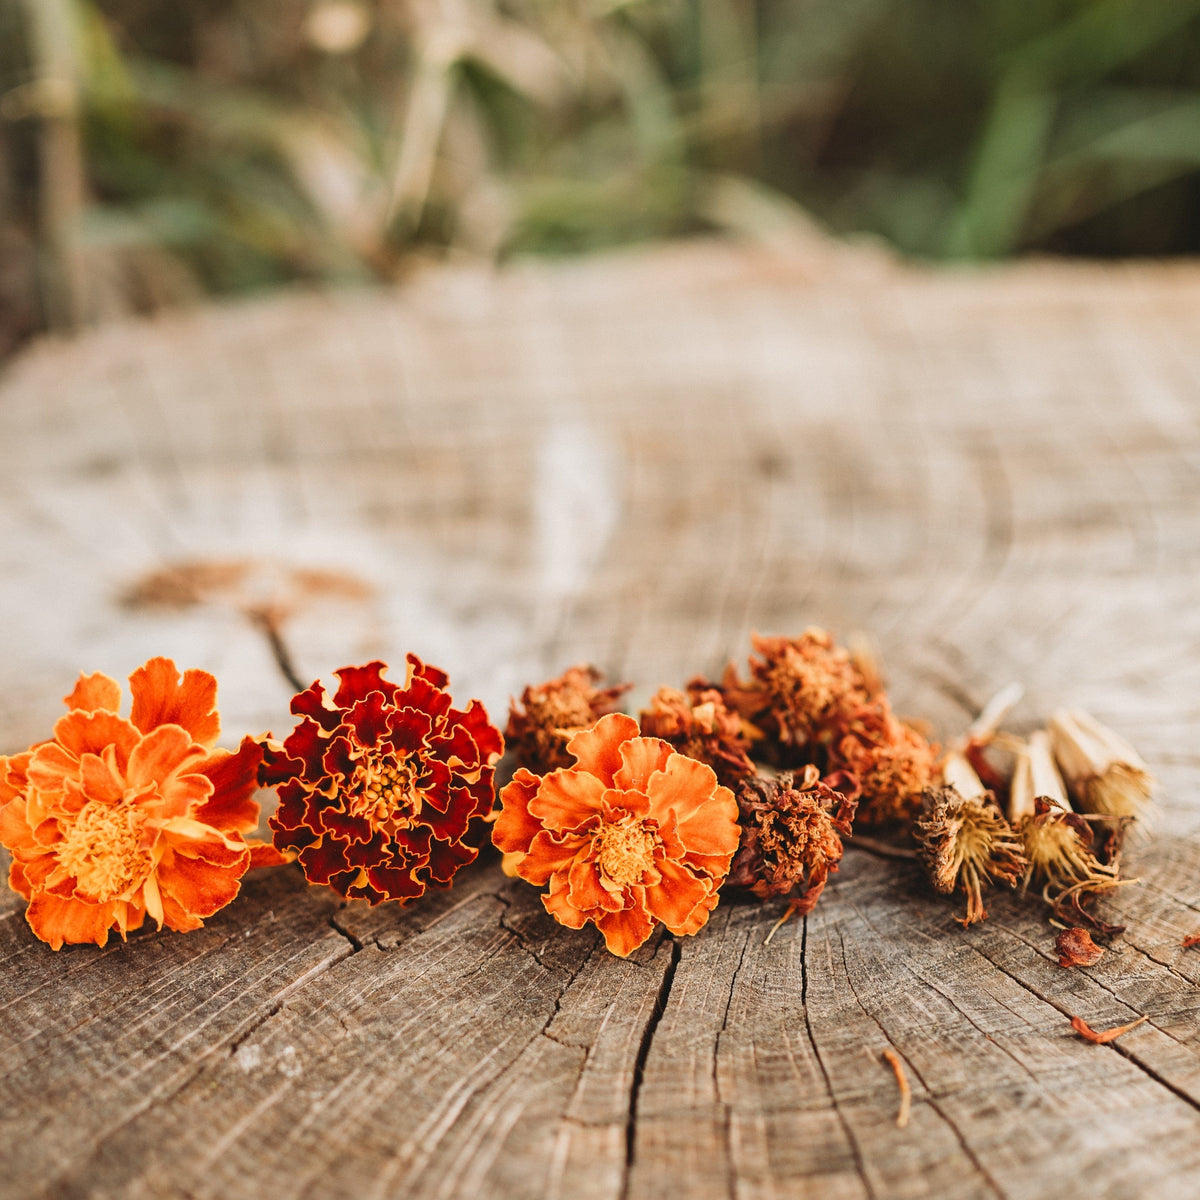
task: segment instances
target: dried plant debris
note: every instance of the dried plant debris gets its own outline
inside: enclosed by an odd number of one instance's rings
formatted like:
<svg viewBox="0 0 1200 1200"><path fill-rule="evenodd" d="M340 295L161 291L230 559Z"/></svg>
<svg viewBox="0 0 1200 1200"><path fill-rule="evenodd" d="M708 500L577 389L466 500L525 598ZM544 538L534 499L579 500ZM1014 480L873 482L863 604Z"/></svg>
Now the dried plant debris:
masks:
<svg viewBox="0 0 1200 1200"><path fill-rule="evenodd" d="M1200 944L1200 933L1196 933L1188 936L1183 939L1181 943L1181 948L1190 948Z"/></svg>
<svg viewBox="0 0 1200 1200"><path fill-rule="evenodd" d="M661 738L681 753L711 766L722 784L734 789L740 780L753 775L756 770L749 754L753 741L762 735L735 710L728 706L721 691L699 678L688 684L686 693L667 687L660 687L639 715L643 735Z"/></svg>
<svg viewBox="0 0 1200 1200"><path fill-rule="evenodd" d="M919 809L923 792L934 783L938 751L918 730L894 716L886 697L881 697L842 720L831 740L828 758L830 770L848 772L857 777L861 791L859 824L881 826L912 819Z"/></svg>
<svg viewBox="0 0 1200 1200"><path fill-rule="evenodd" d="M1155 782L1142 758L1127 741L1082 710L1059 710L1050 720L1048 727L1055 758L1080 811L1118 818L1138 817L1151 799Z"/></svg>
<svg viewBox="0 0 1200 1200"><path fill-rule="evenodd" d="M1105 952L1104 947L1096 945L1089 931L1078 926L1061 931L1055 941L1055 949L1059 956L1059 966L1063 968L1081 967L1090 967L1096 964Z"/></svg>
<svg viewBox="0 0 1200 1200"><path fill-rule="evenodd" d="M616 711L621 697L633 685L627 684L599 687L603 674L592 665L575 665L558 677L524 689L519 703L512 701L505 736L506 744L516 752L519 764L539 774L571 766L574 760L567 750L567 743L575 733L590 728L603 716Z"/></svg>
<svg viewBox="0 0 1200 1200"><path fill-rule="evenodd" d="M984 791L964 797L954 785L927 789L922 798L922 813L913 826L920 857L932 885L939 894L950 895L960 888L967 898L966 914L958 919L965 927L987 918L982 896L983 888L999 882L1014 887L1027 869L1020 840L1009 825L990 792Z"/></svg>
<svg viewBox="0 0 1200 1200"><path fill-rule="evenodd" d="M756 776L742 781L736 793L742 834L728 879L731 886L747 889L764 900L784 896L792 901L791 911L806 915L815 905L831 873L837 871L844 849L842 838L850 836L857 801L822 783L817 768L810 765L797 774L785 773L773 779Z"/></svg>
<svg viewBox="0 0 1200 1200"><path fill-rule="evenodd" d="M891 1067L895 1076L900 1095L900 1103L896 1121L897 1128L905 1128L909 1121L911 1106L911 1091L901 1058L891 1047L886 1047L882 1052L882 1057Z"/></svg>
<svg viewBox="0 0 1200 1200"><path fill-rule="evenodd" d="M1093 1044L1106 1044L1115 1040L1149 1019L1147 1015L1124 1025L1115 1028L1100 1032L1093 1030L1081 1017L1070 1017L1070 1025L1080 1037Z"/></svg>

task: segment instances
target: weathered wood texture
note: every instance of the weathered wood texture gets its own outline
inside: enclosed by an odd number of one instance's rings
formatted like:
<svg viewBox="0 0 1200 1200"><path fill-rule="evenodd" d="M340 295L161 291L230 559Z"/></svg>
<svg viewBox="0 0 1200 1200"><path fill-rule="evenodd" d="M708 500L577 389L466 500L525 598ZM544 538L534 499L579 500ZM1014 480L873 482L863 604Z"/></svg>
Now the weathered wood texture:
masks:
<svg viewBox="0 0 1200 1200"><path fill-rule="evenodd" d="M286 727L289 689L246 605L287 602L286 639L302 677L411 648L450 670L458 695L480 694L499 717L509 692L581 659L638 682L635 698L746 653L749 631L794 632L813 622L875 636L899 707L953 736L995 687L1016 678L1028 686L1018 723L1068 701L1092 709L1140 746L1164 782L1158 824L1129 855L1141 881L1109 906L1130 931L1091 971L1061 971L1043 913L1000 897L987 924L964 933L908 866L853 852L812 916L763 939L781 909L723 902L699 937L655 939L627 962L607 956L594 933L562 930L490 861L465 872L456 888L410 909L345 906L289 869L250 877L239 900L193 936L141 932L125 944L51 952L33 939L12 896L0 908L0 1106L4 1196L663 1198L750 1197L1177 1197L1200 1194L1200 952L1179 947L1200 925L1200 268L1030 265L981 274L930 274L834 254L800 262L699 245L568 265L431 273L394 292L277 298L118 327L29 350L0 381L3 650L0 660L0 738L10 751L45 735L80 667L122 675L154 652L218 673L226 733ZM203 603L175 595L154 573L178 564L209 564ZM1150 1021L1108 1047L1071 1036L1069 1013L1104 1028L1148 1013ZM897 1086L880 1050L899 1053L914 1090L911 1125L896 1129Z"/></svg>

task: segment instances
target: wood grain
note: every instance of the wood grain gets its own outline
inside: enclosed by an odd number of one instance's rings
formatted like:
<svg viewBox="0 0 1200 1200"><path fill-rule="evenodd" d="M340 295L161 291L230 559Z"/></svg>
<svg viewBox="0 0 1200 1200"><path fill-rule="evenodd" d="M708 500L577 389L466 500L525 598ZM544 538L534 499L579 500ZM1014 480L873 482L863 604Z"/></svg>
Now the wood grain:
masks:
<svg viewBox="0 0 1200 1200"><path fill-rule="evenodd" d="M450 671L457 696L480 695L496 716L524 684L586 659L637 685L631 702L746 653L750 630L791 633L813 622L875 638L898 706L953 737L994 689L1015 678L1027 685L1018 727L1066 702L1091 709L1139 746L1164 784L1157 818L1129 854L1140 881L1107 906L1129 931L1091 970L1060 970L1044 913L1011 895L989 898L990 921L964 933L951 906L923 892L912 866L851 851L813 914L764 941L781 908L724 901L697 938L656 937L627 962L610 957L593 931L563 930L488 857L420 906L371 910L305 884L294 868L251 874L238 900L192 936L139 932L125 944L51 952L32 938L14 895L0 900L0 1119L4 1197L564 1197L571 1198L1179 1197L1200 1192L1200 952L1179 945L1200 927L1200 267L1026 265L978 273L905 270L865 252L787 259L702 243L569 264L430 271L395 291L286 296L111 328L31 348L0 377L1 750L45 737L80 668L122 676L153 653L217 673L226 736L288 727L289 686L254 613L278 609L285 648L305 680L348 662L415 651ZM1070 1015L1103 1029L1147 1014L1151 1020L1106 1047L1073 1036ZM900 1094L885 1048L899 1056L913 1092L909 1126L896 1128Z"/></svg>

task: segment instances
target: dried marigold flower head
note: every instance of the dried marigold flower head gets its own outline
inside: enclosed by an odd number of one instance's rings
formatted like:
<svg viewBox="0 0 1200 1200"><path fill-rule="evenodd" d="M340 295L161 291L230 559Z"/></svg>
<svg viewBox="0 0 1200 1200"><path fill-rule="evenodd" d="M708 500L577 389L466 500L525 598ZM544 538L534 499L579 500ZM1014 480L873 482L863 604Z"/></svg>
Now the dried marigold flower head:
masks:
<svg viewBox="0 0 1200 1200"><path fill-rule="evenodd" d="M804 914L813 910L831 872L836 872L844 851L842 838L850 835L857 801L822 783L816 766L808 765L801 773L785 773L771 779L757 776L741 781L736 794L742 833L739 849L730 868L728 884L749 890L761 898L786 897L792 900L794 911Z"/></svg>
<svg viewBox="0 0 1200 1200"><path fill-rule="evenodd" d="M727 706L721 691L700 680L689 683L687 693L661 686L640 714L642 734L667 740L679 753L710 765L723 785L733 788L738 780L754 775L754 766L748 755L754 731L738 713Z"/></svg>
<svg viewBox="0 0 1200 1200"><path fill-rule="evenodd" d="M880 697L844 719L831 742L828 758L830 770L849 772L857 777L861 790L858 819L860 824L881 825L910 819L920 806L922 794L933 782L937 773L938 747L927 740L917 729L895 717L886 698Z"/></svg>
<svg viewBox="0 0 1200 1200"><path fill-rule="evenodd" d="M1127 741L1082 710L1062 710L1052 715L1048 727L1054 754L1072 795L1082 811L1118 818L1136 817L1151 798L1155 782L1142 758Z"/></svg>
<svg viewBox="0 0 1200 1200"><path fill-rule="evenodd" d="M727 701L782 748L785 757L802 753L809 742L820 738L821 733L873 700L879 679L873 669L865 672L846 649L837 644L830 633L812 626L797 638L753 636L752 647L757 656L749 659L751 678L747 683L739 680L732 664L727 670L722 683Z"/></svg>
<svg viewBox="0 0 1200 1200"><path fill-rule="evenodd" d="M738 844L737 806L730 791L718 783L712 768L676 752L665 740L640 736L637 722L622 714L609 714L567 743L575 765L539 777L522 768L501 792L502 808L493 826L493 842L504 852L511 871L536 886L550 885L542 903L560 923L577 930L590 921L600 930L610 951L624 958L645 942L659 920L674 934L695 934L707 921Z"/></svg>
<svg viewBox="0 0 1200 1200"><path fill-rule="evenodd" d="M520 702L511 702L505 737L510 748L515 750L520 765L538 773L570 766L572 760L566 749L568 741L574 733L592 726L602 716L615 711L620 699L632 685L623 684L600 688L596 686L603 674L592 665L578 665L568 669L559 677L524 689Z"/></svg>
<svg viewBox="0 0 1200 1200"><path fill-rule="evenodd" d="M954 786L927 789L923 797L921 815L914 824L914 836L918 844L918 852L932 886L939 894L950 895L960 886L967 897L966 916L957 919L966 927L987 917L982 898L982 888L998 880L1014 887L1026 868L1019 839L988 792L964 798Z"/></svg>
<svg viewBox="0 0 1200 1200"><path fill-rule="evenodd" d="M452 707L445 674L410 653L404 687L382 677L387 665L380 662L338 670L340 685L330 702L318 682L292 699L291 710L303 718L282 745L269 742L264 750L260 781L277 788L280 802L270 821L276 847L296 852L307 879L327 885L345 897L366 898L372 905L392 898L406 903L422 895L428 887L447 886L458 869L476 858L479 848L466 840L472 820L487 814L492 806L494 765L504 745L479 700L462 710Z"/></svg>
<svg viewBox="0 0 1200 1200"><path fill-rule="evenodd" d="M0 842L12 852L9 884L28 901L27 919L35 934L57 951L65 943L105 944L112 928L123 936L141 926L146 916L176 931L192 930L234 898L248 866L282 861L271 848L246 840L258 823L259 806L254 799L259 748L248 738L235 753L217 748L216 679L205 671L189 670L181 677L172 661L154 657L131 675L132 710L128 720L118 715L122 697L117 682L102 674L82 675L65 701L70 711L55 724L53 737L21 754L0 759Z"/></svg>

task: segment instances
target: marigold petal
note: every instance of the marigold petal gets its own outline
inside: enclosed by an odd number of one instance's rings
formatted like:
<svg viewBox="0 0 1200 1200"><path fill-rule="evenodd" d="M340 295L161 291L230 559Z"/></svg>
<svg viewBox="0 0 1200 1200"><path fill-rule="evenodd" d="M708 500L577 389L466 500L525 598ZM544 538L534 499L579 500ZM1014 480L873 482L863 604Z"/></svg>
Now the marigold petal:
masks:
<svg viewBox="0 0 1200 1200"><path fill-rule="evenodd" d="M431 840L428 862L430 880L443 885L449 884L457 870L475 860L478 855L478 849L460 842L446 842L436 839Z"/></svg>
<svg viewBox="0 0 1200 1200"><path fill-rule="evenodd" d="M389 729L389 713L387 700L381 692L375 691L351 705L346 715L344 723L352 728L359 745L374 748Z"/></svg>
<svg viewBox="0 0 1200 1200"><path fill-rule="evenodd" d="M620 747L622 766L614 775L613 786L646 791L648 782L654 773L662 770L675 752L670 744L658 738L634 737L622 743Z"/></svg>
<svg viewBox="0 0 1200 1200"><path fill-rule="evenodd" d="M295 855L291 853L285 853L276 848L272 843L259 840L251 840L247 842L250 852L250 861L248 869L253 869L282 866L294 861Z"/></svg>
<svg viewBox="0 0 1200 1200"><path fill-rule="evenodd" d="M11 756L0 756L0 806L22 795L28 785L27 770L33 751L27 751L20 754Z"/></svg>
<svg viewBox="0 0 1200 1200"><path fill-rule="evenodd" d="M329 884L333 876L347 870L346 853L348 845L326 834L321 840L300 850L298 857L306 878L311 882L321 884Z"/></svg>
<svg viewBox="0 0 1200 1200"><path fill-rule="evenodd" d="M709 765L673 752L662 770L649 780L647 792L650 798L652 815L663 816L670 810L674 811L682 826L694 815L709 806L718 788L716 776ZM732 819L736 820L737 806L729 789L719 788L722 795L722 809L732 811Z"/></svg>
<svg viewBox="0 0 1200 1200"><path fill-rule="evenodd" d="M595 921L604 937L608 951L620 957L626 957L644 944L654 929L655 922L641 906L606 913Z"/></svg>
<svg viewBox="0 0 1200 1200"><path fill-rule="evenodd" d="M33 836L33 831L27 819L27 804L25 798L19 796L0 807L0 844L11 851L20 852L36 853L39 848Z"/></svg>
<svg viewBox="0 0 1200 1200"><path fill-rule="evenodd" d="M430 715L435 723L445 719L451 707L450 695L423 677L417 677L412 680L407 688L396 694L395 701L397 709L412 708Z"/></svg>
<svg viewBox="0 0 1200 1200"><path fill-rule="evenodd" d="M164 894L162 898L163 914L163 924L168 928L176 932L189 932L197 930L203 927L203 921L200 917L189 912L172 896Z"/></svg>
<svg viewBox="0 0 1200 1200"><path fill-rule="evenodd" d="M584 859L577 859L571 864L568 874L569 888L568 897L572 905L581 911L592 913L596 910L614 911L623 906L622 894L610 892L602 886L595 864Z"/></svg>
<svg viewBox="0 0 1200 1200"><path fill-rule="evenodd" d="M99 756L90 753L82 756L79 762L79 771L82 787L89 799L94 799L113 804L120 802L124 794L124 781L114 771L111 764Z"/></svg>
<svg viewBox="0 0 1200 1200"><path fill-rule="evenodd" d="M520 876L536 886L544 886L556 873L569 871L574 859L590 845L590 837L567 834L555 834L547 830L540 830L532 840L526 856L520 863L517 869Z"/></svg>
<svg viewBox="0 0 1200 1200"><path fill-rule="evenodd" d="M178 725L168 724L159 726L144 736L130 754L125 776L130 785L136 788L151 784L163 785L171 776L186 776L195 771L208 757L204 747L195 743L187 731ZM198 792L200 799L207 800L212 790L211 780L204 776L191 775L197 782L189 786L191 791Z"/></svg>
<svg viewBox="0 0 1200 1200"><path fill-rule="evenodd" d="M559 769L543 777L537 792L527 805L530 815L539 818L546 827L561 831L574 830L601 811L605 789L603 782L593 774L576 769Z"/></svg>
<svg viewBox="0 0 1200 1200"><path fill-rule="evenodd" d="M378 659L362 666L341 668L335 672L340 682L332 703L337 707L345 709L375 692L381 692L387 701L391 701L399 689L396 684L383 678L382 672L387 670L387 664Z"/></svg>
<svg viewBox="0 0 1200 1200"><path fill-rule="evenodd" d="M426 887L424 883L415 877L411 868L381 864L366 869L367 879L379 895L379 899L390 898L403 902L420 897L425 893Z"/></svg>
<svg viewBox="0 0 1200 1200"><path fill-rule="evenodd" d="M730 857L736 852L740 838L741 828L737 820L738 809L736 803L728 789L720 787L709 802L685 821L680 821L677 830L677 836L690 853L701 855Z"/></svg>
<svg viewBox="0 0 1200 1200"><path fill-rule="evenodd" d="M212 796L195 812L197 819L220 830L247 833L257 828L260 815L260 805L256 799L258 769L262 758L262 747L247 735L236 752L216 750L195 771L208 778L213 786Z"/></svg>
<svg viewBox="0 0 1200 1200"><path fill-rule="evenodd" d="M448 791L449 801L445 813L430 805L423 803L419 816L420 823L427 824L435 836L446 841L458 841L465 833L470 821L476 814L477 803L474 795L467 788L453 788Z"/></svg>
<svg viewBox="0 0 1200 1200"><path fill-rule="evenodd" d="M607 786L611 786L616 773L623 765L620 748L623 743L639 735L639 726L633 718L621 713L612 713L604 716L590 728L574 734L567 743L567 750L576 760L577 768L596 776Z"/></svg>
<svg viewBox="0 0 1200 1200"><path fill-rule="evenodd" d="M165 899L170 896L189 916L203 918L209 917L232 901L240 889L240 879L249 863L249 850L244 848L239 860L232 866L218 865L201 858L168 851L159 866L157 873L160 890L164 898L164 922L171 925L166 918Z"/></svg>
<svg viewBox="0 0 1200 1200"><path fill-rule="evenodd" d="M312 718L305 716L283 743L283 753L264 748L264 765L260 777L263 783L270 784L292 776L297 771L293 763L297 763L304 778L314 782L323 779L322 761L327 743L321 727Z"/></svg>
<svg viewBox="0 0 1200 1200"><path fill-rule="evenodd" d="M9 877L9 886L24 899L29 900L32 894L33 886L28 877L25 869L25 865L15 858L10 864Z"/></svg>
<svg viewBox="0 0 1200 1200"><path fill-rule="evenodd" d="M147 734L161 725L176 725L187 731L193 740L210 749L214 746L221 730L216 707L217 681L209 672L195 669L186 670L181 679L174 661L156 656L130 675L130 686L133 700L130 720L138 729Z"/></svg>
<svg viewBox="0 0 1200 1200"><path fill-rule="evenodd" d="M309 688L292 696L290 711L295 715L307 717L318 727L330 732L341 723L342 715L338 710L331 708L326 704L324 690L319 681L313 683Z"/></svg>
<svg viewBox="0 0 1200 1200"><path fill-rule="evenodd" d="M438 668L425 663L416 655L410 652L406 656L408 685L415 678L429 683L436 688L443 689L447 687L450 677L443 671Z"/></svg>
<svg viewBox="0 0 1200 1200"><path fill-rule="evenodd" d="M98 672L90 675L81 673L71 693L64 698L64 703L72 710L96 711L101 710L115 713L120 709L121 695L119 684L105 674Z"/></svg>
<svg viewBox="0 0 1200 1200"><path fill-rule="evenodd" d="M682 864L664 860L657 864L662 875L661 882L645 887L646 907L653 916L660 920L673 932L679 934L684 933L689 919L697 907L702 904L710 894L711 883L698 878Z"/></svg>
<svg viewBox="0 0 1200 1200"><path fill-rule="evenodd" d="M581 929L587 922L589 918L587 914L581 912L572 905L568 897L568 882L565 876L557 876L551 882L549 892L542 895L543 904L547 912L561 924L571 929Z"/></svg>
<svg viewBox="0 0 1200 1200"><path fill-rule="evenodd" d="M479 700L472 700L462 715L462 720L476 745L482 762L489 765L494 764L504 751L504 741L499 729L492 725L485 708Z"/></svg>
<svg viewBox="0 0 1200 1200"><path fill-rule="evenodd" d="M624 816L631 815L638 818L649 816L651 811L649 797L643 792L639 790L611 788L604 791L602 799L602 816L607 821L618 821Z"/></svg>
<svg viewBox="0 0 1200 1200"><path fill-rule="evenodd" d="M398 755L418 752L432 732L433 723L429 715L411 707L392 710L388 718L387 745Z"/></svg>
<svg viewBox="0 0 1200 1200"><path fill-rule="evenodd" d="M103 947L107 942L109 930L114 924L115 902L89 903L70 897L39 893L30 902L26 915L28 923L36 936L57 951L64 943L75 944L91 943Z"/></svg>
<svg viewBox="0 0 1200 1200"><path fill-rule="evenodd" d="M492 843L505 854L528 852L533 839L542 828L542 822L529 814L528 807L530 801L536 794L540 785L540 779L525 768L519 768L510 783L500 791L501 809L492 828Z"/></svg>
<svg viewBox="0 0 1200 1200"><path fill-rule="evenodd" d="M110 744L116 748L118 769L124 770L130 754L142 736L136 726L113 713L105 711L89 712L75 710L60 718L54 725L54 740L68 753L76 757L89 752L99 754ZM49 743L33 748L35 758Z"/></svg>

